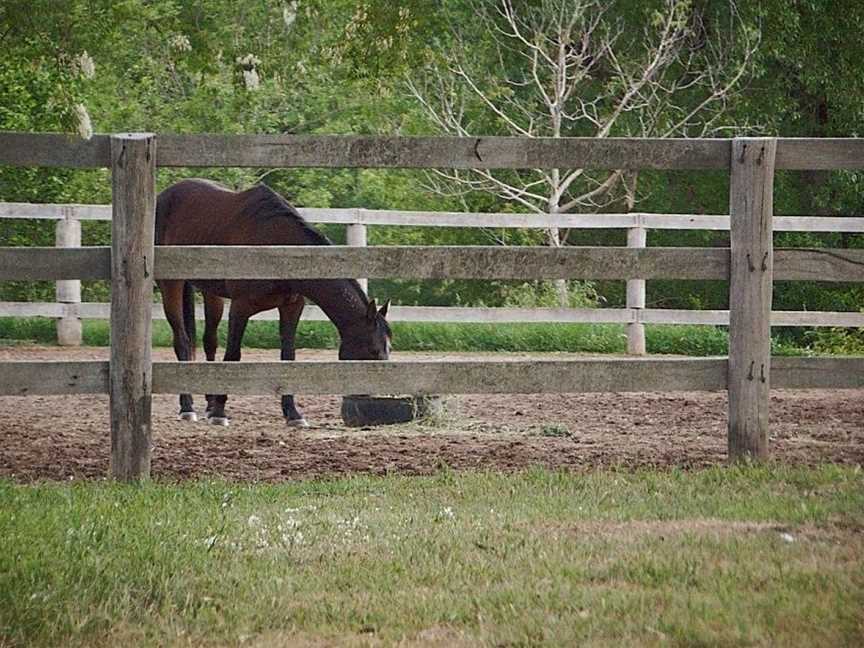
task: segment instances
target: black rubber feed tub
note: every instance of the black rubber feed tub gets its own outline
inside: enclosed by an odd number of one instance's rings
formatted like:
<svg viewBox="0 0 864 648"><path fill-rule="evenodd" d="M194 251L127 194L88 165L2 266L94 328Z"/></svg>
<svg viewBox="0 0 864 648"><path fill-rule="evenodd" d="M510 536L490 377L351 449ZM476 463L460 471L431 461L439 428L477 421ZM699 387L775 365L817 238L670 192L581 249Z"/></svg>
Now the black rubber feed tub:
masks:
<svg viewBox="0 0 864 648"><path fill-rule="evenodd" d="M349 427L357 427L376 426L409 422L441 414L445 406L443 397L435 395L413 396L385 396L349 395L343 397L341 413L344 424Z"/></svg>

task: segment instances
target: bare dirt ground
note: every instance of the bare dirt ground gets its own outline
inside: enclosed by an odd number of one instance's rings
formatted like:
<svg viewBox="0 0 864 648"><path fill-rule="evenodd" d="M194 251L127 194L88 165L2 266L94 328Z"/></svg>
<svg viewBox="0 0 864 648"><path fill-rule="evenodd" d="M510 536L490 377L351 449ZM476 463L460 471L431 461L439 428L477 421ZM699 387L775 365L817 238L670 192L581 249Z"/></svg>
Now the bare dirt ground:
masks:
<svg viewBox="0 0 864 648"><path fill-rule="evenodd" d="M614 466L623 467L694 468L724 463L726 456L726 393L675 393L516 395L471 395L450 397L448 412L441 420L365 429L345 428L339 415L341 396L298 396L298 405L312 427L305 429L286 429L277 400L272 397L229 397L230 428L176 421L177 396L156 395L153 401L153 477L167 480L219 476L229 479L271 481L355 473L427 474L440 468L517 470L532 466L577 470ZM103 478L108 472L109 440L108 396L0 397L0 476L20 481ZM864 465L864 391L858 390L772 391L770 443L773 459L790 464L838 463ZM18 360L107 359L107 348L0 347L0 361ZM335 360L334 351L300 351L297 359ZM244 359L276 360L277 351L245 350ZM154 359L174 359L169 349L156 349ZM442 358L432 354L395 354L399 357ZM195 401L200 417L205 401L199 395Z"/></svg>

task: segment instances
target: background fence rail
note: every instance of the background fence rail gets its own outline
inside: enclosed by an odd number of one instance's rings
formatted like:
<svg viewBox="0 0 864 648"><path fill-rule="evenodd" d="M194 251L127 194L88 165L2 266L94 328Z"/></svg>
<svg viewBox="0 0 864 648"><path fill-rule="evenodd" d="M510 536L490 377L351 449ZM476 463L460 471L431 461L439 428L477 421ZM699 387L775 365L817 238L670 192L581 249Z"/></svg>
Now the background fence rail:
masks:
<svg viewBox="0 0 864 648"><path fill-rule="evenodd" d="M323 224L343 224L347 226L347 244L353 247L366 247L368 238L367 227L375 226L461 227L474 228L521 228L628 229L628 248L646 248L646 230L704 230L727 231L731 228L729 215L663 214L640 212L599 214L479 213L317 208L301 208L299 213L311 222ZM580 309L536 308L392 307L389 318L394 321L485 323L523 322L570 323L615 323L627 325L628 352L635 355L645 354L644 324L690 324L729 325L727 310L700 311L646 308L645 279L631 279L628 283L626 308ZM104 304L80 302L80 281L66 279L57 281L57 303L0 302L0 316L23 317L33 316L57 318L58 342L63 345L81 344L81 319L109 319L110 311ZM57 247L79 247L81 243L80 221L110 221L111 205L0 203L0 217L57 220ZM864 233L864 217L774 216L773 223L774 232L819 232ZM864 327L864 312L780 311L772 313L771 326ZM311 306L304 311L303 320L321 321L327 319L317 307ZM255 320L277 320L279 315L274 311L256 315ZM160 308L154 308L153 319L165 319ZM92 268L102 267L107 261L101 260ZM199 308L198 317L203 319L203 310Z"/></svg>

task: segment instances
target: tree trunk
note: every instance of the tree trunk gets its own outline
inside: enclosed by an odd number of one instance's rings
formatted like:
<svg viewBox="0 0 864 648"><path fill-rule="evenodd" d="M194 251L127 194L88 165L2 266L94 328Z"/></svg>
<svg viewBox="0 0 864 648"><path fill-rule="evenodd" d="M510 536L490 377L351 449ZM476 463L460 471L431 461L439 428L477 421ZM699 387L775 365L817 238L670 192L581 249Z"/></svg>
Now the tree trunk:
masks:
<svg viewBox="0 0 864 648"><path fill-rule="evenodd" d="M557 297L559 307L569 307L569 291L566 279L558 279L553 281ZM560 248L562 244L559 230L556 226L547 230L548 244L553 247Z"/></svg>

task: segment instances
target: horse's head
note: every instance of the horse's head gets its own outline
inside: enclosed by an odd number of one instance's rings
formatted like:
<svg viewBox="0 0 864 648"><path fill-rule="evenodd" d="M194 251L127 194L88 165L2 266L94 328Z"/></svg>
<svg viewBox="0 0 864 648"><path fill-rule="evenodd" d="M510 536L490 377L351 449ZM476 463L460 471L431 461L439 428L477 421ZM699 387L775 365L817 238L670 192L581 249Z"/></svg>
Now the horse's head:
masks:
<svg viewBox="0 0 864 648"><path fill-rule="evenodd" d="M391 331L386 319L387 312L389 307L389 300L378 310L376 302L373 298L369 303L364 317L351 328L350 334L342 336L339 352L339 360L389 360L390 349Z"/></svg>

